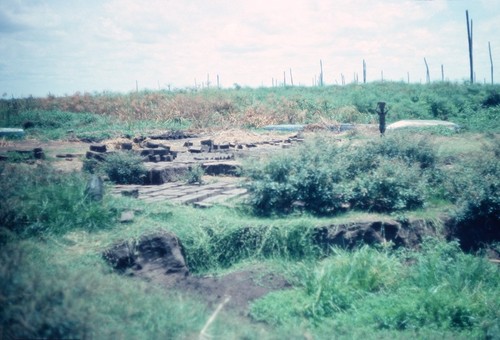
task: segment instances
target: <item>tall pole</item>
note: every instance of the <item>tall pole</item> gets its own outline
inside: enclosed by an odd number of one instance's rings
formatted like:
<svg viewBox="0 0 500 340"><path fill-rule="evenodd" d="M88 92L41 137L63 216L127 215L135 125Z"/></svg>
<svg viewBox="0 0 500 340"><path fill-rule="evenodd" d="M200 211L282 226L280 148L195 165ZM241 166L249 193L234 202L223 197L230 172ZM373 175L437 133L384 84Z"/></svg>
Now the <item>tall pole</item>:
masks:
<svg viewBox="0 0 500 340"><path fill-rule="evenodd" d="M426 82L429 83L430 83L430 74L428 64L425 57L424 56L424 61L426 68Z"/></svg>
<svg viewBox="0 0 500 340"><path fill-rule="evenodd" d="M468 39L469 54L470 68L470 84L474 83L474 79L473 60L473 23L472 18L469 22L469 17L468 10L466 10L467 29Z"/></svg>
<svg viewBox="0 0 500 340"><path fill-rule="evenodd" d="M491 69L491 84L494 84L494 80L493 76L494 72L493 61L492 57L491 46L490 42L488 42L489 53Z"/></svg>
<svg viewBox="0 0 500 340"><path fill-rule="evenodd" d="M323 86L323 71L322 60L320 60L320 81L319 79L320 83L320 86Z"/></svg>
<svg viewBox="0 0 500 340"><path fill-rule="evenodd" d="M366 83L366 63L364 59L363 60L363 83Z"/></svg>

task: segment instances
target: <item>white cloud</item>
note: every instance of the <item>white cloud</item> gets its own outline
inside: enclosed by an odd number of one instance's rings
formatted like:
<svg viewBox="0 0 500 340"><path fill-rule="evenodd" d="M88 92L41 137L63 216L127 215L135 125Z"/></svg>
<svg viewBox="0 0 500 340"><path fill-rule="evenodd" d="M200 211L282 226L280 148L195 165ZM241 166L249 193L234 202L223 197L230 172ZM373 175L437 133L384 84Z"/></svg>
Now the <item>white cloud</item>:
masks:
<svg viewBox="0 0 500 340"><path fill-rule="evenodd" d="M71 3L59 0L22 2L5 0L0 7L0 19L5 18L0 25L0 48L4 67L0 69L0 92L43 95L49 92L70 93L77 91L109 90L126 91L134 89L136 79L140 86L154 88L168 83L178 87L193 86L195 77L200 84L210 74L213 81L218 73L224 86L230 86L234 83L253 86L270 85L272 78L283 79L283 71L293 70L295 83L310 84L313 77L319 73L319 59L323 60L326 83L339 81L341 72L350 80L355 72L360 73L363 58L368 62L369 80L378 80L382 69L386 79L401 80L409 71L413 80L425 77L423 56L430 62L433 80L440 77L437 71L442 63L451 79L459 80L468 77L464 6L469 5L470 14L474 18L477 70L481 75L488 74L487 41L491 40L493 51L500 50L500 39L496 33L500 12L489 0L467 4L461 1L443 1L293 0L261 0L165 1L155 0L143 2L137 0L77 1Z"/></svg>

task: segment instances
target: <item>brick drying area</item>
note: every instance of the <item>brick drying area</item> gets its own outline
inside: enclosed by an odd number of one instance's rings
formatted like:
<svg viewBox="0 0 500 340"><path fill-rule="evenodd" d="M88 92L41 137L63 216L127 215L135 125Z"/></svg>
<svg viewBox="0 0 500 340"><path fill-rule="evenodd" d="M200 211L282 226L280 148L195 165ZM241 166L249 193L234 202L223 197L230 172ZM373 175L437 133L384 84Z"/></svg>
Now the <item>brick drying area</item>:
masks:
<svg viewBox="0 0 500 340"><path fill-rule="evenodd" d="M215 138L209 138L192 135L184 135L164 133L147 137L137 137L130 141L120 141L113 144L91 144L85 158L104 159L109 152L118 152L122 150L132 151L141 156L148 171L144 185L115 185L112 190L113 194L135 197L148 202L167 202L175 204L186 204L198 207L209 207L215 204L226 204L245 197L247 190L241 186L243 179L239 177L241 170L241 162L244 158L253 157L260 157L265 154L281 149L290 147L304 140L298 135L284 138L262 138L251 142L219 141ZM203 169L205 176L202 184L186 184L183 177L196 165L200 165Z"/></svg>
<svg viewBox="0 0 500 340"><path fill-rule="evenodd" d="M247 193L246 189L241 187L238 180L228 177L219 177L207 183L189 185L180 181L167 183L159 185L115 185L112 191L113 194L134 197L149 202L167 202L175 204L191 204L197 207L209 207L215 204L225 204L236 199L243 199Z"/></svg>

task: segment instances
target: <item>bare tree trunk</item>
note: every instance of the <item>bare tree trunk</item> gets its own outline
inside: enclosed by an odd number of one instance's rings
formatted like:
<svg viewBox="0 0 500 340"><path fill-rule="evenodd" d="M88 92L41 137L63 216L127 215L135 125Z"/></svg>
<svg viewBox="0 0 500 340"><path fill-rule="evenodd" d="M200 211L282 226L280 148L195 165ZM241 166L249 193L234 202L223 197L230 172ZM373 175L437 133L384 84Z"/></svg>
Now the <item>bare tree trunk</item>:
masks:
<svg viewBox="0 0 500 340"><path fill-rule="evenodd" d="M467 29L468 39L469 52L470 70L470 80L471 84L474 83L474 79L473 58L473 23L472 18L469 22L469 17L468 10L466 10Z"/></svg>
<svg viewBox="0 0 500 340"><path fill-rule="evenodd" d="M292 69L290 67L289 72L290 72L290 76L291 86L295 85L293 83Z"/></svg>
<svg viewBox="0 0 500 340"><path fill-rule="evenodd" d="M489 53L491 69L491 83L493 86L494 82L494 70L492 54L491 49L491 45L489 41L488 43Z"/></svg>
<svg viewBox="0 0 500 340"><path fill-rule="evenodd" d="M283 74L283 86L286 87L286 71L284 71Z"/></svg>
<svg viewBox="0 0 500 340"><path fill-rule="evenodd" d="M425 57L424 56L424 61L426 68L426 81L429 85L430 81L430 74L428 64Z"/></svg>
<svg viewBox="0 0 500 340"><path fill-rule="evenodd" d="M323 71L322 60L320 60L320 78L319 83L320 81L320 86L323 86L324 82L323 84Z"/></svg>
<svg viewBox="0 0 500 340"><path fill-rule="evenodd" d="M363 60L363 83L366 83L366 63L364 59Z"/></svg>
<svg viewBox="0 0 500 340"><path fill-rule="evenodd" d="M445 65L441 64L441 71L442 81L443 83L445 79L444 74L444 66Z"/></svg>

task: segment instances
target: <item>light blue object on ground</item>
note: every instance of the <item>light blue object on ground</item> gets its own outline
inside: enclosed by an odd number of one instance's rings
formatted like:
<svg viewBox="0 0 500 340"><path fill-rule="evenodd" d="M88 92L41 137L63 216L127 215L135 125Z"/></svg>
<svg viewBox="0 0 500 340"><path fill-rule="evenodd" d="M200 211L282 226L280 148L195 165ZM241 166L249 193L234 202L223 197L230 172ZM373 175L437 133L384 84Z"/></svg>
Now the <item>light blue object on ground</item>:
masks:
<svg viewBox="0 0 500 340"><path fill-rule="evenodd" d="M304 129L304 125L296 124L281 124L279 125L268 125L263 127L264 130L279 131L299 131Z"/></svg>
<svg viewBox="0 0 500 340"><path fill-rule="evenodd" d="M0 139L1 137L14 138L24 138L24 130L19 128L0 128Z"/></svg>

